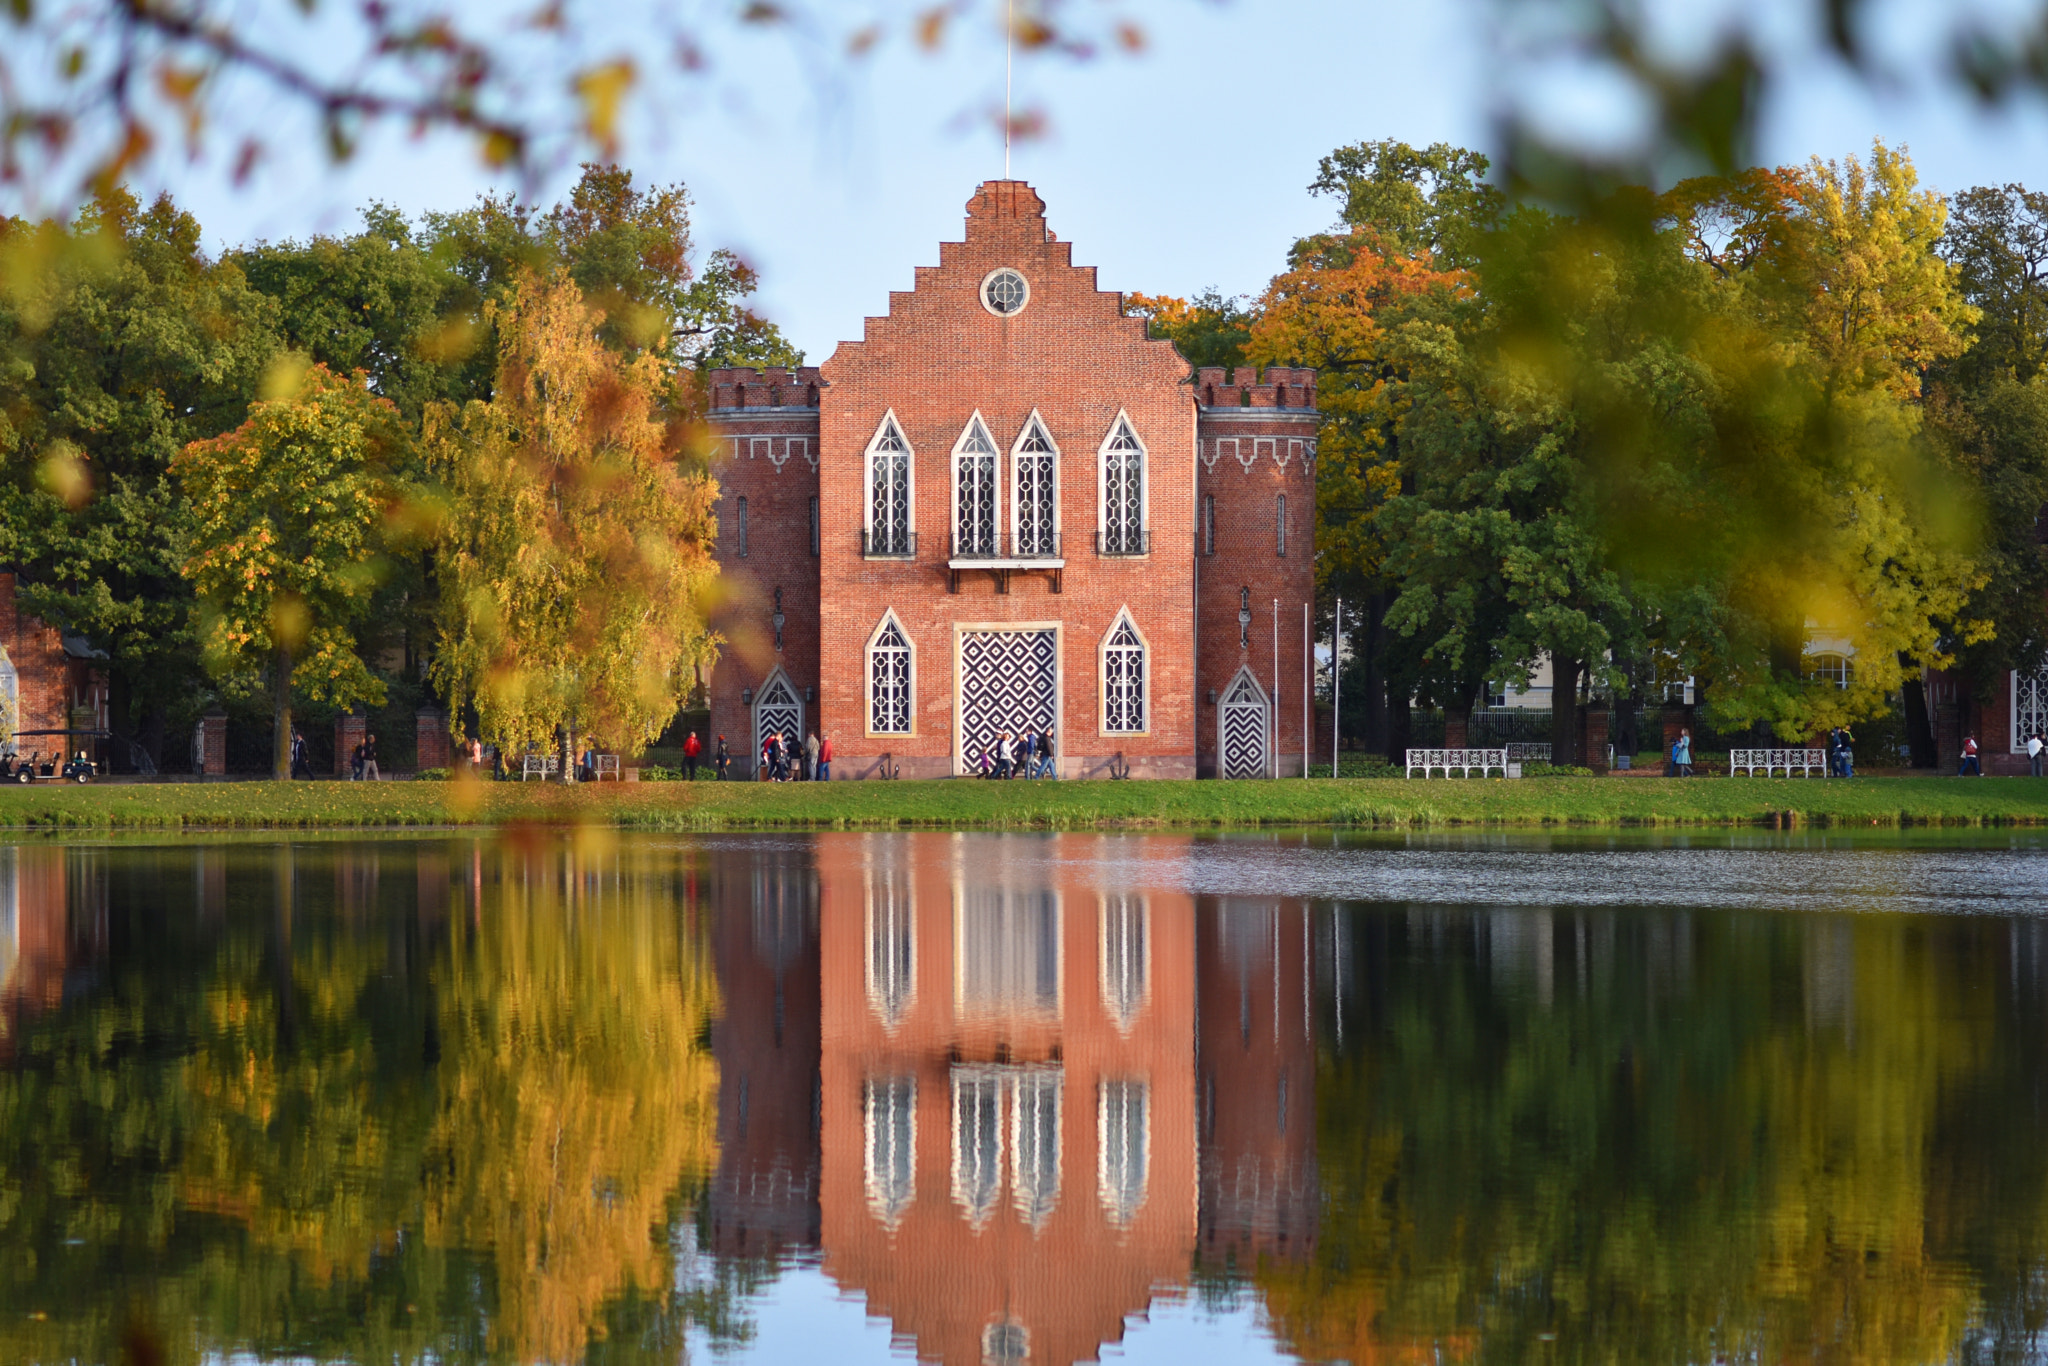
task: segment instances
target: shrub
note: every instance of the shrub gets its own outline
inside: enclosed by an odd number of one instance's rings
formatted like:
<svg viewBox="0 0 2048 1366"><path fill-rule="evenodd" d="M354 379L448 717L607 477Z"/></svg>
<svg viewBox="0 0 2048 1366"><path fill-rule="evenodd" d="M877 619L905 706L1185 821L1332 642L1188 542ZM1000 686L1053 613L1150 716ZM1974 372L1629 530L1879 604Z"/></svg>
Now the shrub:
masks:
<svg viewBox="0 0 2048 1366"><path fill-rule="evenodd" d="M1523 764L1522 772L1524 777L1590 777L1595 775L1590 768L1579 766L1564 766L1532 762Z"/></svg>

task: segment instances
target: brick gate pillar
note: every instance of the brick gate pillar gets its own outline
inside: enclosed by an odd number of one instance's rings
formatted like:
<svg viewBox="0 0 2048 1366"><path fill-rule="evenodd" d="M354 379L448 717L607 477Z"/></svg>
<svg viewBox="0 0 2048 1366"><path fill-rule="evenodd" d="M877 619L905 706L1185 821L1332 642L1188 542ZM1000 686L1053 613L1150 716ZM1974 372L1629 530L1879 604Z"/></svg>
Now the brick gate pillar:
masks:
<svg viewBox="0 0 2048 1366"><path fill-rule="evenodd" d="M195 767L200 777L221 777L226 775L226 714L217 708L203 715L195 727Z"/></svg>
<svg viewBox="0 0 2048 1366"><path fill-rule="evenodd" d="M351 755L356 745L362 743L367 734L367 717L350 712L338 717L335 724L335 777L348 778L351 774Z"/></svg>
<svg viewBox="0 0 2048 1366"><path fill-rule="evenodd" d="M451 765L451 743L447 714L436 708L421 708L416 711L416 772L431 769L448 769Z"/></svg>

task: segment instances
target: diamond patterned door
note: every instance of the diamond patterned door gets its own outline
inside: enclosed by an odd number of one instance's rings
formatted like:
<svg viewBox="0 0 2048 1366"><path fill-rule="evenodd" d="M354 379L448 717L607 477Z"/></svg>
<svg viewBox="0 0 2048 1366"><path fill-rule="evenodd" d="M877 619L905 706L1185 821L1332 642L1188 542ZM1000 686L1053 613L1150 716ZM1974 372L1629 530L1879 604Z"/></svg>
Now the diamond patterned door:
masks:
<svg viewBox="0 0 2048 1366"><path fill-rule="evenodd" d="M999 732L1052 731L1058 754L1056 633L1052 630L967 632L961 637L959 685L959 772L974 772L976 756L991 746Z"/></svg>
<svg viewBox="0 0 2048 1366"><path fill-rule="evenodd" d="M1219 705L1219 776L1226 778L1260 778L1268 775L1268 699L1249 670L1241 669L1224 693Z"/></svg>
<svg viewBox="0 0 2048 1366"><path fill-rule="evenodd" d="M753 763L759 765L762 744L771 733L795 736L800 746L803 738L803 703L787 676L778 669L756 696Z"/></svg>

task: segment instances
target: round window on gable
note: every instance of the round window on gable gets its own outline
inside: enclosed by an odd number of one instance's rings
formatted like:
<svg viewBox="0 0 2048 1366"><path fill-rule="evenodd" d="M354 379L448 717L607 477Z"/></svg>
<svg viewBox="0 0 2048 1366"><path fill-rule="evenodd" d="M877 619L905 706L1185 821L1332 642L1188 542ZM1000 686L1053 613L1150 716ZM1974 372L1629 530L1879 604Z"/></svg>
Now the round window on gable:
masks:
<svg viewBox="0 0 2048 1366"><path fill-rule="evenodd" d="M1014 316L1024 308L1029 298L1029 287L1024 277L1015 269L1004 267L991 272L982 282L980 293L982 303L991 313L1001 317Z"/></svg>

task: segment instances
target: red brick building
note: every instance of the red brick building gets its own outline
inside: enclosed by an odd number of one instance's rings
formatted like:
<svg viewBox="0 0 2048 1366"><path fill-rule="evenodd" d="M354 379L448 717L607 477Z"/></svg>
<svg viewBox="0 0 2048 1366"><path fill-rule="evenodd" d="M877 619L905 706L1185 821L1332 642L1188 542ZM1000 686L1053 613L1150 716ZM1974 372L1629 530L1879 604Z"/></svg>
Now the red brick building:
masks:
<svg viewBox="0 0 2048 1366"><path fill-rule="evenodd" d="M7 656L0 663L0 696L7 703L14 731L105 730L108 723L108 682L101 655L81 637L67 636L17 608L15 575L0 571L0 643ZM20 753L43 752L46 756L66 748L63 736L24 736L19 743ZM96 748L89 742L73 739L69 748Z"/></svg>
<svg viewBox="0 0 2048 1366"><path fill-rule="evenodd" d="M970 200L964 241L941 243L940 260L819 368L714 371L711 416L722 442L719 556L729 596L716 622L728 642L710 683L711 721L748 772L767 733L830 734L837 778L968 774L1000 732L1050 731L1062 776L1298 775L1305 742L1308 607L1313 596L1314 372L1288 369L1191 372L1172 344L1148 333L1047 228L1041 199L1022 181L991 181Z"/></svg>

